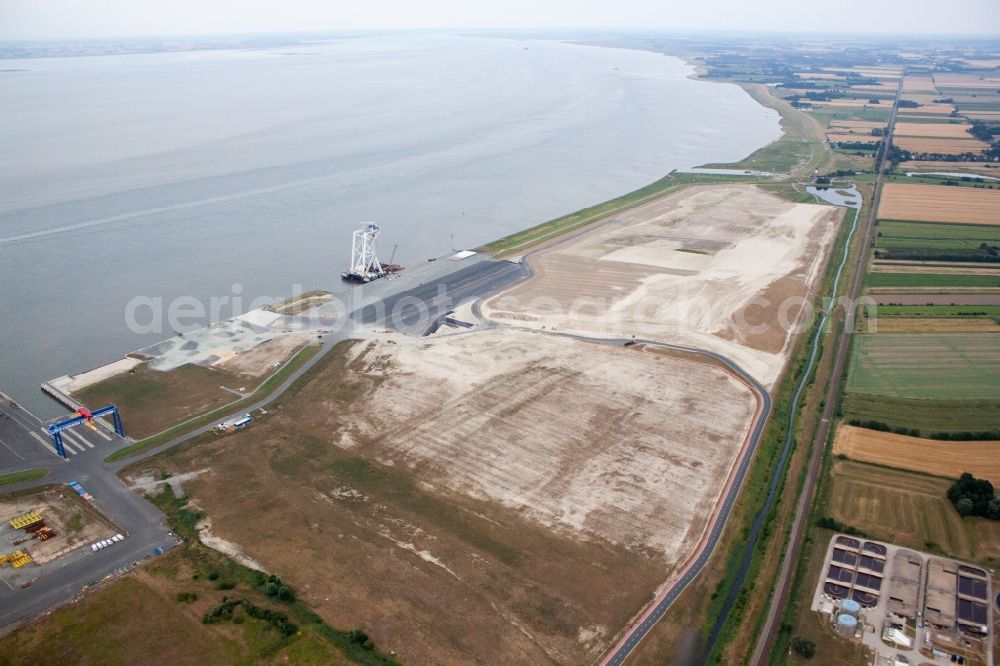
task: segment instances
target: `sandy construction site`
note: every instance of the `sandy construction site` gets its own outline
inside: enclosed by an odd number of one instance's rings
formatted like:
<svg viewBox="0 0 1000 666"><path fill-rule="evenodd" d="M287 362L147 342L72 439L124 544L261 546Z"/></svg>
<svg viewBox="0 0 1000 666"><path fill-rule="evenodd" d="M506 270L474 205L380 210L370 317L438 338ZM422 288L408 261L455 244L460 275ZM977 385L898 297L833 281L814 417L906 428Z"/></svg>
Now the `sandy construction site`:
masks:
<svg viewBox="0 0 1000 666"><path fill-rule="evenodd" d="M391 367L390 378L367 404L364 435L381 439L376 451L380 460L400 460L418 470L422 478L437 478L452 490L517 509L546 526L662 554L670 565L679 562L700 535L748 431L756 406L752 391L719 366L677 358L652 350L628 349L521 331L493 331L454 336L416 345L385 346L381 362Z"/></svg>
<svg viewBox="0 0 1000 666"><path fill-rule="evenodd" d="M379 645L397 651L404 663L490 663L502 652L506 663L595 663L620 629L693 551L707 525L760 406L751 390L714 360L655 348L592 343L531 331L482 330L432 338L413 338L392 332L330 352L334 361L270 417L246 432L181 453L168 462L172 472L213 469L185 483L185 490L212 519L212 531L294 585L323 617L337 626L363 626Z"/></svg>
<svg viewBox="0 0 1000 666"><path fill-rule="evenodd" d="M618 215L609 222L563 241L552 243L526 257L536 274L529 280L487 301L482 307L483 315L497 322L537 329L550 329L600 337L639 337L703 348L728 356L768 387L773 385L786 361L796 329L806 314L803 304L815 286L841 218L841 209L818 205L790 203L750 185L692 187Z"/></svg>

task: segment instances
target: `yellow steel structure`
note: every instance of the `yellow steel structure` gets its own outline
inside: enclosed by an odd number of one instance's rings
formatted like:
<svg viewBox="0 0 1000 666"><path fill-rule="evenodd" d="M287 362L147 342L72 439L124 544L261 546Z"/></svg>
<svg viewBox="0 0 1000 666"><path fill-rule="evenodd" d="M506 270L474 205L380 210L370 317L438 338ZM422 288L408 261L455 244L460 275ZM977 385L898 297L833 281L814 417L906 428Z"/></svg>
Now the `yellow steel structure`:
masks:
<svg viewBox="0 0 1000 666"><path fill-rule="evenodd" d="M37 522L41 520L41 515L36 511L32 511L10 520L10 526L14 529L20 529Z"/></svg>

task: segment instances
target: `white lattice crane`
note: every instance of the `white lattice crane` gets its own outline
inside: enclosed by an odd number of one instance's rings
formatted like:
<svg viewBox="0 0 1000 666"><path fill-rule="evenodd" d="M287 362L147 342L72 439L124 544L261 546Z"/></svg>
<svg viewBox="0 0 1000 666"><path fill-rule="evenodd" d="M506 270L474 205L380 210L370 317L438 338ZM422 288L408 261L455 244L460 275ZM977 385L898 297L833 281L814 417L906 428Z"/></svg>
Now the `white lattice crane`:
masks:
<svg viewBox="0 0 1000 666"><path fill-rule="evenodd" d="M376 240L380 233L380 227L374 223L369 223L364 227L353 232L352 253L350 266L342 275L342 279L363 282L367 282L384 276L386 272L378 260L376 253Z"/></svg>

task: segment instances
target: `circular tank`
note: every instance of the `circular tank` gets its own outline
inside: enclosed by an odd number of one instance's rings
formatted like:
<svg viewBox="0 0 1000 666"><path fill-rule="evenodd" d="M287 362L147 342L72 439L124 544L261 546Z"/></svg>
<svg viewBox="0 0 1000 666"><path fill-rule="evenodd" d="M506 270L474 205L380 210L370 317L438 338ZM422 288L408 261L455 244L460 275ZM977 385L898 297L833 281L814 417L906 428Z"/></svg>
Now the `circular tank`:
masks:
<svg viewBox="0 0 1000 666"><path fill-rule="evenodd" d="M859 616L861 608L860 604L856 601L852 599L845 599L841 606L841 612L844 614L849 615L855 618Z"/></svg>
<svg viewBox="0 0 1000 666"><path fill-rule="evenodd" d="M851 615L844 613L837 616L836 627L837 633L843 636L852 636L855 634L858 622L857 618Z"/></svg>

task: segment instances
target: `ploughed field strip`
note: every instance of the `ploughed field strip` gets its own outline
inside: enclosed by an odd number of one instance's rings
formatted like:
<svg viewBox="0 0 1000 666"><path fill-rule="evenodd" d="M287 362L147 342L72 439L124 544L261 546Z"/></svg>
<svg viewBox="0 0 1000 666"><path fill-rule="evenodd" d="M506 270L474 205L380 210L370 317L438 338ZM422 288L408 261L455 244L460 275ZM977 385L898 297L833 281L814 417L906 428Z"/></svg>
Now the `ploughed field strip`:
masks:
<svg viewBox="0 0 1000 666"><path fill-rule="evenodd" d="M951 400L1000 398L1000 345L994 333L970 333L966 334L905 334L891 335L865 334L856 336L853 356L846 388L847 393L860 393L900 397Z"/></svg>
<svg viewBox="0 0 1000 666"><path fill-rule="evenodd" d="M727 355L765 385L773 384L786 361L797 325L803 314L802 299L807 299L820 275L825 254L837 230L842 209L818 205L789 203L752 186L728 185L689 188L617 215L610 222L564 241L548 245L527 257L535 276L484 303L482 313L497 322L536 329L542 328L600 337L638 337L683 344Z"/></svg>

